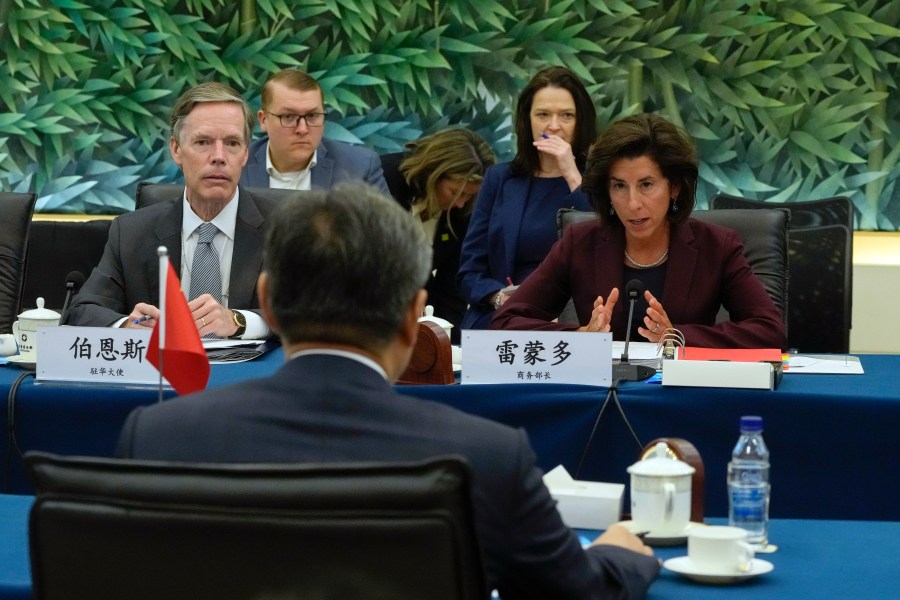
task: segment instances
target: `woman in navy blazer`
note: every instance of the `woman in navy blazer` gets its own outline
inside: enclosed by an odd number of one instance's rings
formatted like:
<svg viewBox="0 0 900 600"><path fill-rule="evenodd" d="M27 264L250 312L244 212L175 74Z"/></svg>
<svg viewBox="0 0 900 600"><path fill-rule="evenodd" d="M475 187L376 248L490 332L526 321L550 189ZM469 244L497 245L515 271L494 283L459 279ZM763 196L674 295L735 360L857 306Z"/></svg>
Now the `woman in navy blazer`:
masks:
<svg viewBox="0 0 900 600"><path fill-rule="evenodd" d="M583 183L599 219L570 226L539 268L494 317L493 328L612 331L616 339L625 339L628 303L619 294L629 280L638 279L646 290L635 304L633 337L656 343L668 329L676 328L684 335L686 345L710 347L787 347L782 316L745 260L741 241L735 231L689 219L695 200L698 165L696 149L688 134L656 115L634 115L612 125L591 148ZM579 321L578 325L551 322L572 296ZM721 305L729 311L731 321L715 323Z"/></svg>
<svg viewBox="0 0 900 600"><path fill-rule="evenodd" d="M556 214L561 207L589 210L588 198L581 192L581 175L588 148L596 133L596 113L587 90L575 74L564 67L550 67L537 73L518 97L515 118L517 153L512 162L490 168L486 173L463 244L458 281L463 297L469 305L461 325L463 329L487 329L493 313L510 295L500 291L509 285L521 283L538 266L557 239Z"/></svg>

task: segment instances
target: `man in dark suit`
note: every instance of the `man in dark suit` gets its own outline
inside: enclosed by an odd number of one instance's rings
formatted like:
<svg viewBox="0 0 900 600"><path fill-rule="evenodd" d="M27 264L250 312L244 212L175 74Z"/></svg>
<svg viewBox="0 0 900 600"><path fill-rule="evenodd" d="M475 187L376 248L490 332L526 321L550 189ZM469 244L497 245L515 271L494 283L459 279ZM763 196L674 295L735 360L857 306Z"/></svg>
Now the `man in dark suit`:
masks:
<svg viewBox="0 0 900 600"><path fill-rule="evenodd" d="M430 248L420 228L400 206L366 186L347 183L328 192L320 191L281 203L267 237L259 294L266 319L281 337L288 361L275 375L138 409L125 421L117 452L122 457L173 461L244 462L411 461L452 453L466 458L472 469L476 523L489 581L506 600L525 598L641 598L660 568L650 549L621 526L613 526L586 551L560 519L524 432L438 404L397 394L390 385L405 369L417 340L418 322L427 298L422 288L431 267Z"/></svg>
<svg viewBox="0 0 900 600"><path fill-rule="evenodd" d="M170 117L171 128L170 149L174 162L181 167L186 181L183 196L120 216L112 223L102 259L74 299L66 320L71 325L153 328L160 313L154 303L159 297L157 246L166 246L189 300L189 306L201 336L260 338L268 335L268 326L258 312L259 302L254 288L262 266L261 251L267 218L275 203L239 189L237 183L248 155L247 145L252 127L252 111L236 91L219 83L205 83L186 91L177 102ZM201 238L201 231L208 231L209 238ZM199 261L204 252L209 261Z"/></svg>
<svg viewBox="0 0 900 600"><path fill-rule="evenodd" d="M321 88L315 78L298 69L285 69L270 76L262 88L261 107L257 115L261 128L268 135L250 144L249 159L240 178L241 185L252 187L270 187L300 190L327 189L342 181L365 181L385 193L389 193L378 155L369 149L334 140L323 139L325 120L324 96Z"/></svg>

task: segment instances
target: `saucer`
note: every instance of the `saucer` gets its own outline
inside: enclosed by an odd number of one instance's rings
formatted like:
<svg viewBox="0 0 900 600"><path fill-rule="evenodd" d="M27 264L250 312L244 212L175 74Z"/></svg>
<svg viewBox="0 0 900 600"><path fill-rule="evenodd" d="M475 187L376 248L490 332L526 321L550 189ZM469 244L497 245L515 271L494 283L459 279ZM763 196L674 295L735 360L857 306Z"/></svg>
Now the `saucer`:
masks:
<svg viewBox="0 0 900 600"><path fill-rule="evenodd" d="M666 560L662 565L667 569L700 583L717 584L721 585L738 583L759 575L767 573L774 569L773 563L755 557L751 564L751 569L746 572L710 572L696 566L687 555Z"/></svg>
<svg viewBox="0 0 900 600"><path fill-rule="evenodd" d="M703 523L689 522L682 533L674 534L655 534L651 532L646 533L642 538L645 544L652 546L674 546L686 544L688 532L696 527L705 526ZM633 521L628 520L616 523L625 527L631 532L636 534L644 530L637 524Z"/></svg>
<svg viewBox="0 0 900 600"><path fill-rule="evenodd" d="M10 364L23 369L35 370L36 366L34 359L26 359L22 356L17 354L5 357L5 360Z"/></svg>

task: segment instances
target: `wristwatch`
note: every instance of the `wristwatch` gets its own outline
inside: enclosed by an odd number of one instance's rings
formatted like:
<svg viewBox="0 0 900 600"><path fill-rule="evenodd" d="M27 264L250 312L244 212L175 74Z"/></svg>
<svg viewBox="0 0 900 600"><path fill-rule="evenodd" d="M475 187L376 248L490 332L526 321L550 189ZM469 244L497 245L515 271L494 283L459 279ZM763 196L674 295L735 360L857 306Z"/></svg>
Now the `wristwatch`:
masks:
<svg viewBox="0 0 900 600"><path fill-rule="evenodd" d="M500 308L501 304L501 298L502 294L503 293L500 292L496 293L493 299L492 304L494 310L498 310Z"/></svg>
<svg viewBox="0 0 900 600"><path fill-rule="evenodd" d="M247 324L245 316L240 312L236 310L232 310L233 320L237 328L234 334L229 337L234 338L239 338L245 333Z"/></svg>

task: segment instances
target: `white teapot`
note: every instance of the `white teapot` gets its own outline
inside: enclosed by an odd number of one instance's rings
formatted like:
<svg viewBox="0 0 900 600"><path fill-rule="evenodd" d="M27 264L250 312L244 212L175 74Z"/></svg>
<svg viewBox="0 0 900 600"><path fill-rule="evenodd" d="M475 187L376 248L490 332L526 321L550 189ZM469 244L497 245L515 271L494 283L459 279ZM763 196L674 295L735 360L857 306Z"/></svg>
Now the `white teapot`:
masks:
<svg viewBox="0 0 900 600"><path fill-rule="evenodd" d="M648 457L633 464L627 470L631 475L631 505L632 519L635 529L650 532L655 536L683 536L690 520L692 475L696 471L693 467L669 454L668 447L665 442L659 442Z"/></svg>
<svg viewBox="0 0 900 600"><path fill-rule="evenodd" d="M429 321L435 323L444 330L449 338L451 337L451 330L454 324L442 318L434 316L434 307L428 304L425 308L425 316L419 318L418 322Z"/></svg>
<svg viewBox="0 0 900 600"><path fill-rule="evenodd" d="M36 355L37 331L39 327L54 326L59 325L60 314L52 310L44 308L44 299L40 297L36 299L37 308L25 311L18 316L18 320L13 323L12 330L17 342L20 355L23 359L34 362Z"/></svg>

